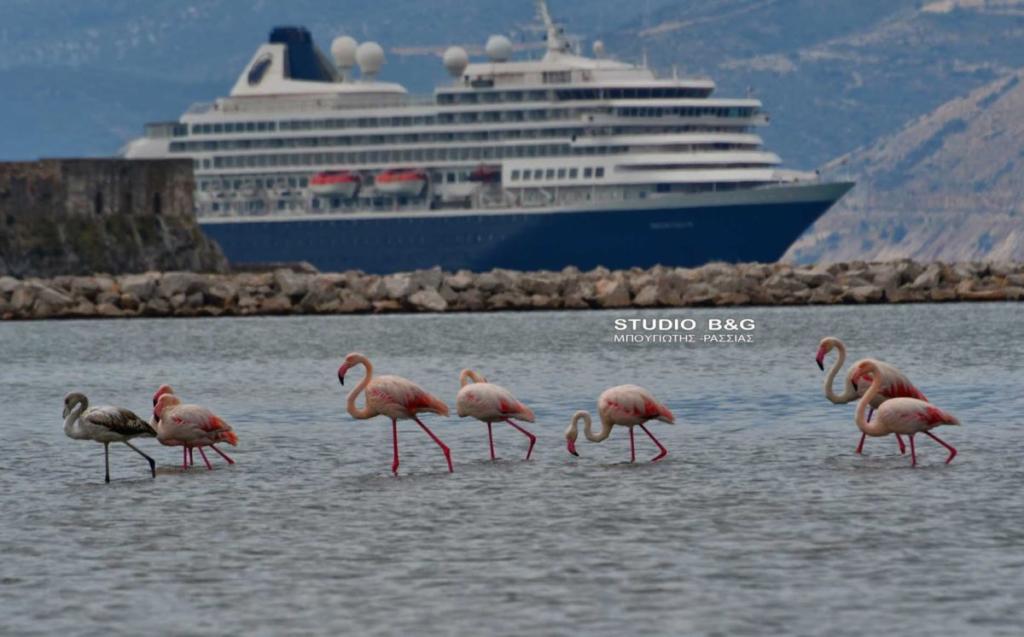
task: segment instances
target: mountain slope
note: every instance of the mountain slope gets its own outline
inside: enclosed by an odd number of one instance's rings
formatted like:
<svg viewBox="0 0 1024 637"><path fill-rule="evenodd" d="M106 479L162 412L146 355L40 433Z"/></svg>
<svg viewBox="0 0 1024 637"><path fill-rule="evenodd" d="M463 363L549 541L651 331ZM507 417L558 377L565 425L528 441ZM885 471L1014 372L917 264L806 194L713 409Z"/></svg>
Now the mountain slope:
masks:
<svg viewBox="0 0 1024 637"><path fill-rule="evenodd" d="M723 94L742 95L749 89L765 102L773 124L763 132L768 144L794 167L813 168L851 150L899 130L908 121L1024 65L1024 6L1018 1L968 0L950 4L901 0L724 0L715 3L679 2L656 11L648 23L635 21L622 31L609 37L610 49L638 57L646 50L653 64L663 69L679 62L687 71L712 75Z"/></svg>
<svg viewBox="0 0 1024 637"><path fill-rule="evenodd" d="M826 176L857 176L859 185L790 249L787 258L798 261L882 260L907 257L925 260L1024 260L1024 119L1024 70L1007 75L912 122L895 135L833 161L822 170Z"/></svg>

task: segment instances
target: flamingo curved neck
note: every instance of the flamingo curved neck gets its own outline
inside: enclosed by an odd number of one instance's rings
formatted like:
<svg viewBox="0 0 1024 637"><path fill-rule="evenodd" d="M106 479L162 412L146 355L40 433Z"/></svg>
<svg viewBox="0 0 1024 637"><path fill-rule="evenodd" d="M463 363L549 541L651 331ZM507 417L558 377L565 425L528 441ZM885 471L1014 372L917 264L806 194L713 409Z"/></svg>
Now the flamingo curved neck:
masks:
<svg viewBox="0 0 1024 637"><path fill-rule="evenodd" d="M856 391L851 380L848 378L842 395L835 394L833 387L834 381L846 359L846 350L845 346L842 342L837 340L835 347L838 353L837 359L826 378L824 385L826 398L836 404L844 404L856 399Z"/></svg>
<svg viewBox="0 0 1024 637"><path fill-rule="evenodd" d="M589 414L585 412L574 417L572 428L575 435L578 420L583 420L584 424L584 434L587 440L591 442L601 442L609 437L612 427L611 423L602 418L602 426L601 431L595 434L593 431L592 420Z"/></svg>
<svg viewBox="0 0 1024 637"><path fill-rule="evenodd" d="M881 422L881 418L875 417L872 422L868 422L866 418L866 412L872 401L881 390L882 384L882 379L878 369L876 367L873 371L873 380L869 389L861 398L858 404L855 417L855 421L859 429L864 433L870 436L883 436L891 433Z"/></svg>
<svg viewBox="0 0 1024 637"><path fill-rule="evenodd" d="M89 405L87 399L83 399L76 402L74 406L66 418L64 424L64 431L67 436L74 438L80 436L80 418Z"/></svg>
<svg viewBox="0 0 1024 637"><path fill-rule="evenodd" d="M364 357L359 357L356 364L362 364L366 372L363 379L350 393L347 398L347 410L350 415L357 419L367 419L373 417L374 413L367 404L361 410L357 407L356 402L357 396L364 391L372 379L373 368L369 360Z"/></svg>
<svg viewBox="0 0 1024 637"><path fill-rule="evenodd" d="M470 369L464 369L460 374L460 387L464 387L471 382L476 383L488 382L486 380L474 371Z"/></svg>

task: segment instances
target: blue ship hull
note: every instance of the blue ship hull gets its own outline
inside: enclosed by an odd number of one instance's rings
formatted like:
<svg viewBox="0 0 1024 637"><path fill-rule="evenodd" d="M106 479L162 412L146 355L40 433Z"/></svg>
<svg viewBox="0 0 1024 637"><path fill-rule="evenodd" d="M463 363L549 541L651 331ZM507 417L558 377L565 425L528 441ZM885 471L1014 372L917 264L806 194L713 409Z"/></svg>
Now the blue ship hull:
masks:
<svg viewBox="0 0 1024 637"><path fill-rule="evenodd" d="M558 270L571 265L585 270L600 266L612 269L645 268L659 264L669 266L696 266L712 261L743 262L773 262L852 185L829 184L798 197L760 196L744 203L735 196L706 205L629 207L581 211L426 212L403 214L377 213L316 218L203 222L203 230L219 244L232 264L308 261L322 271L358 270L382 274L441 266L446 271L464 270L483 271L498 268L521 270Z"/></svg>

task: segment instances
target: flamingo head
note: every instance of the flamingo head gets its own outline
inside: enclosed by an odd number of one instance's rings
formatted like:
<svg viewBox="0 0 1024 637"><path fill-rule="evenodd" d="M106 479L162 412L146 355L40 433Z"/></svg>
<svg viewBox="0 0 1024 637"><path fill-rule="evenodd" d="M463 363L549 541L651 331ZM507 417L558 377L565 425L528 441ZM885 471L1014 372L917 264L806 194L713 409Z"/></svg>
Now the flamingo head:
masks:
<svg viewBox="0 0 1024 637"><path fill-rule="evenodd" d="M64 406L62 416L63 418L67 418L76 405L86 400L84 395L78 392L74 392L66 395L64 399Z"/></svg>
<svg viewBox="0 0 1024 637"><path fill-rule="evenodd" d="M824 360L828 353L835 347L836 341L833 337L827 337L821 340L816 356L816 362L820 369L824 372Z"/></svg>
<svg viewBox="0 0 1024 637"><path fill-rule="evenodd" d="M567 449L570 454L579 457L575 444L578 436L578 429L577 424L580 420L584 421L585 426L589 427L590 417L588 413L584 411L577 411L573 416L569 425L565 432L565 436L567 444Z"/></svg>
<svg viewBox="0 0 1024 637"><path fill-rule="evenodd" d="M344 385L344 378L348 370L364 360L366 359L362 354L356 353L350 353L345 358L337 373L340 385Z"/></svg>
<svg viewBox="0 0 1024 637"><path fill-rule="evenodd" d="M169 408L181 404L181 399L174 394L166 393L159 397L153 411L154 421L158 423L160 421L162 413Z"/></svg>
<svg viewBox="0 0 1024 637"><path fill-rule="evenodd" d="M170 385L166 384L162 384L154 394L152 400L154 408L156 406L160 397L166 394L174 394L174 390Z"/></svg>

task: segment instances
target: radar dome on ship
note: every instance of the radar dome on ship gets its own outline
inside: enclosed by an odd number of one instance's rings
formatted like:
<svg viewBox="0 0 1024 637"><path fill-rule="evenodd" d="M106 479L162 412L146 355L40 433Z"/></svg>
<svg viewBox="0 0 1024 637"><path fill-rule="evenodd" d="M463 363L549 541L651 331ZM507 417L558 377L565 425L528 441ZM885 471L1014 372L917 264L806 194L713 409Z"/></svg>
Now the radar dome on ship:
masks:
<svg viewBox="0 0 1024 637"><path fill-rule="evenodd" d="M595 57L602 58L605 54L605 46L602 40L597 40L593 42L592 49Z"/></svg>
<svg viewBox="0 0 1024 637"><path fill-rule="evenodd" d="M501 35L492 35L487 41L485 48L486 53L492 62L504 62L511 58L512 54L512 44L508 37Z"/></svg>
<svg viewBox="0 0 1024 637"><path fill-rule="evenodd" d="M456 46L452 46L445 51L443 57L443 64L450 74L454 77L459 77L462 75L469 63L469 58L468 54L464 48Z"/></svg>
<svg viewBox="0 0 1024 637"><path fill-rule="evenodd" d="M333 39L330 50L337 66L342 69L349 69L355 66L358 46L358 42L350 36L341 36Z"/></svg>
<svg viewBox="0 0 1024 637"><path fill-rule="evenodd" d="M385 60L385 55L383 49L377 42L365 42L359 45L356 52L356 59L360 67L361 72L364 77L373 77L379 72L383 65Z"/></svg>

